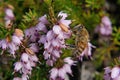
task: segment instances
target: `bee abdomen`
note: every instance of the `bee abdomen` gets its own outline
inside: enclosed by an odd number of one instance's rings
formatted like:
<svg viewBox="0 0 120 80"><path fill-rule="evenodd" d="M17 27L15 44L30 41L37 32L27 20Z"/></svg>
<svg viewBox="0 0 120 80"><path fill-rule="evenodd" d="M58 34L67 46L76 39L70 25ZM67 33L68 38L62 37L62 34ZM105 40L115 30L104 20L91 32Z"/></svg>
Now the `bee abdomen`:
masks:
<svg viewBox="0 0 120 80"><path fill-rule="evenodd" d="M80 55L85 49L87 45L87 43L85 43L81 41L77 43L77 52L75 54L76 56L80 56Z"/></svg>

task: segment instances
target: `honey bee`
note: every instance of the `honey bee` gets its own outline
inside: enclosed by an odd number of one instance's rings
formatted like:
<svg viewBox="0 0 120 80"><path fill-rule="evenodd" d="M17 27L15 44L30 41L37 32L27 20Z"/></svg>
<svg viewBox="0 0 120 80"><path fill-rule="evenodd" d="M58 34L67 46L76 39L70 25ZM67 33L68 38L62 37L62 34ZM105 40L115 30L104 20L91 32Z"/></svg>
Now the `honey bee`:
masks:
<svg viewBox="0 0 120 80"><path fill-rule="evenodd" d="M77 57L78 56L83 52L88 45L89 39L89 34L85 27L86 26L84 26L81 24L78 25L73 28L73 32L75 35L75 51L73 52L73 56Z"/></svg>

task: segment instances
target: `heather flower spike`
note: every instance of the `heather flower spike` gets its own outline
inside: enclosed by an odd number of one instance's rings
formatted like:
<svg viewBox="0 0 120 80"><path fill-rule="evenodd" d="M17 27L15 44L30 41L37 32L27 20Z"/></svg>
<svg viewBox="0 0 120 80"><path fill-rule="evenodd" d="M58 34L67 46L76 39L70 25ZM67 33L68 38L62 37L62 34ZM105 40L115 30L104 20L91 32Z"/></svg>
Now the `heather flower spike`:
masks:
<svg viewBox="0 0 120 80"><path fill-rule="evenodd" d="M103 36L108 36L112 34L112 25L110 20L108 16L103 16L101 19L101 23L95 28L95 32L98 33Z"/></svg>
<svg viewBox="0 0 120 80"><path fill-rule="evenodd" d="M62 54L62 50L60 49L65 48L66 48L65 43L65 39L67 39L71 37L68 35L71 35L71 30L68 30L68 32L66 32L63 30L62 29L60 26L61 25L67 27L65 25L67 25L68 28L70 23L68 24L67 24L63 22L60 23L63 23L59 25L55 24L52 29L46 32L46 35L42 35L39 41L40 43L44 44L44 47L45 51L43 52L44 58L45 59L48 61L46 63L51 66L53 66L53 65L56 61L61 55ZM64 21L65 17L64 19L62 18L60 18L62 19L57 22ZM64 12L63 14L65 14ZM62 24L66 24L64 25ZM51 63L48 63L49 62Z"/></svg>

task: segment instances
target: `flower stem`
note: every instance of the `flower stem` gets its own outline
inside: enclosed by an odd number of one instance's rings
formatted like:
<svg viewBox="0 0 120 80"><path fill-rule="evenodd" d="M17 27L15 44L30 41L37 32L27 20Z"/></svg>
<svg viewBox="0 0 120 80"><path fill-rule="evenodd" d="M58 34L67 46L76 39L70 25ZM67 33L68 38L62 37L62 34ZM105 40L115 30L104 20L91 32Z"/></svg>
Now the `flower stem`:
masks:
<svg viewBox="0 0 120 80"><path fill-rule="evenodd" d="M113 59L116 65L119 65L119 63L117 58L115 58Z"/></svg>
<svg viewBox="0 0 120 80"><path fill-rule="evenodd" d="M50 1L48 5L49 9L48 7L49 11L49 16L51 21L53 25L57 23L57 20L55 16L54 7L54 3L53 5L54 1L52 0L51 3Z"/></svg>

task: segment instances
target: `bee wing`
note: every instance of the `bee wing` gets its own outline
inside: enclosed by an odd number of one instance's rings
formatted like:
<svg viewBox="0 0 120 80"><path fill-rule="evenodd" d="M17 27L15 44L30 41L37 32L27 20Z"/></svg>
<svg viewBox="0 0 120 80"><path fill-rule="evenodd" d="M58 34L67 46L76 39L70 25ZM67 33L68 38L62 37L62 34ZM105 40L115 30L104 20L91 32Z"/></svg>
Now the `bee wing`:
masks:
<svg viewBox="0 0 120 80"><path fill-rule="evenodd" d="M78 24L77 27L76 25L73 29L72 28L73 32L78 30L79 26Z"/></svg>

